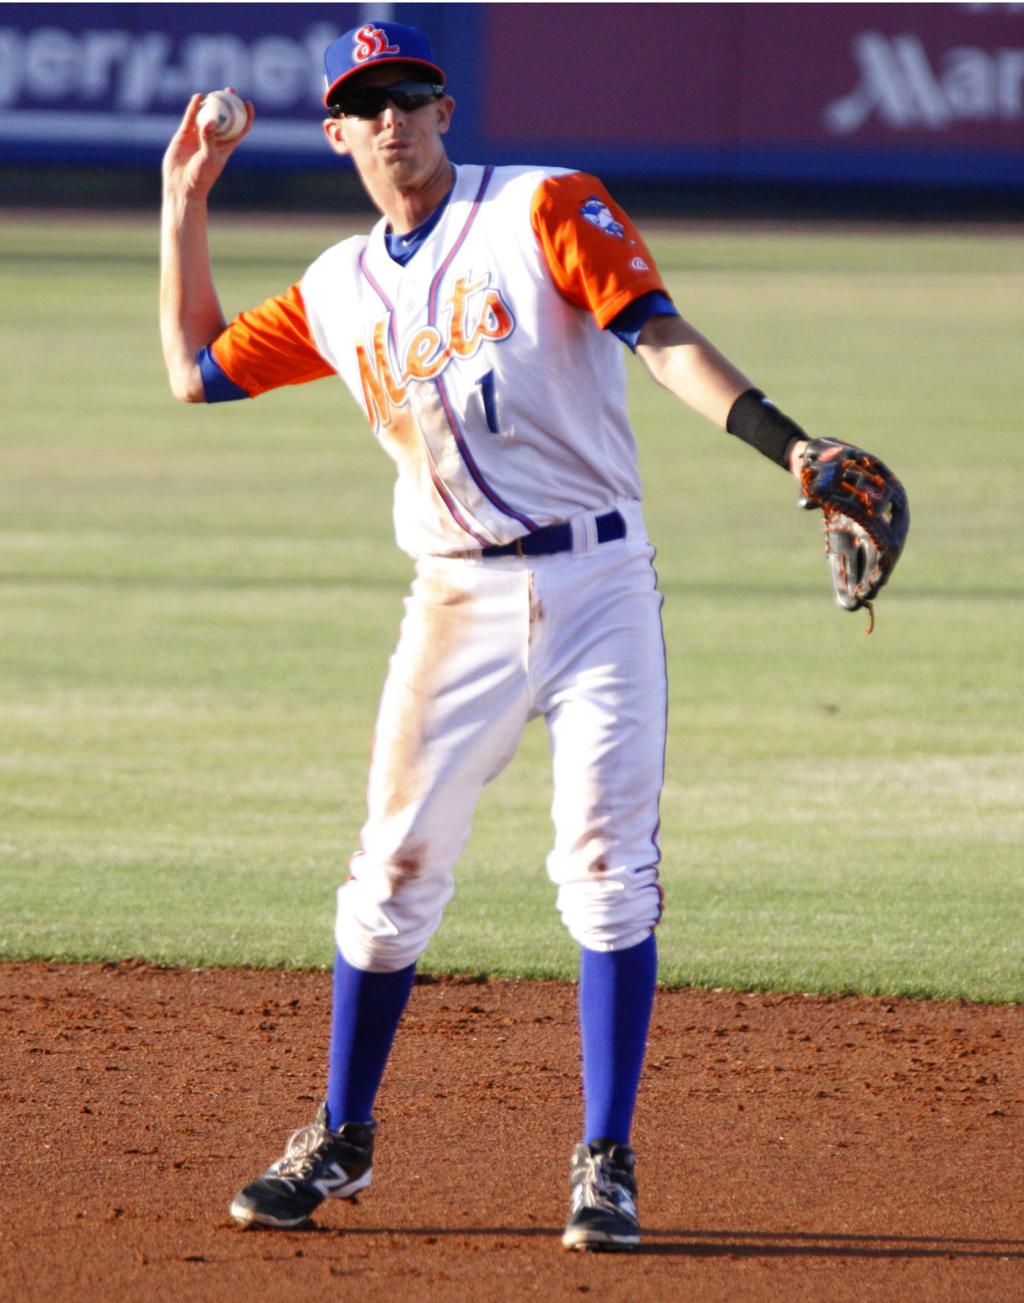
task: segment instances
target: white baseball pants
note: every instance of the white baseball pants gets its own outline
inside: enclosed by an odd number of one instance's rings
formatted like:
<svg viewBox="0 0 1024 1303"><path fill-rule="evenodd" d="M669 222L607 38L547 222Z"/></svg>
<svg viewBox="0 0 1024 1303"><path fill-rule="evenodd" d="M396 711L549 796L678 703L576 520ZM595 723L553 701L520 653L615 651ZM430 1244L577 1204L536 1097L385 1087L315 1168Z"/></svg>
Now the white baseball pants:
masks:
<svg viewBox="0 0 1024 1303"><path fill-rule="evenodd" d="M642 941L660 917L658 806L663 777L666 707L665 657L656 578L639 504L619 503L627 524L627 538L597 544L592 513L573 520L575 551L537 558L422 558L417 569L381 699L368 784L368 814L349 879L339 890L335 940L347 963L368 971L396 971L414 962L427 946L455 889L452 870L470 835L473 812L482 788L510 762L527 721L542 714L547 723L552 757L554 846L546 862L564 924L580 944L594 950L622 950Z"/></svg>

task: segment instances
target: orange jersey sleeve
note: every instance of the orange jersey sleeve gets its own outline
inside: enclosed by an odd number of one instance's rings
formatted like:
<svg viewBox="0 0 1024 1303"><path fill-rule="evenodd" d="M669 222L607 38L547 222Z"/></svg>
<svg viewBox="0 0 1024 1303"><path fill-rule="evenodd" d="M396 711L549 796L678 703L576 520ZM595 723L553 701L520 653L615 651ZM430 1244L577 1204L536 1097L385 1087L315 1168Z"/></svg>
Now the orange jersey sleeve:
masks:
<svg viewBox="0 0 1024 1303"><path fill-rule="evenodd" d="M252 397L281 386L304 383L334 374L334 370L317 350L307 319L300 288L297 284L282 294L266 300L262 305L241 314L212 342L211 351L215 360L227 377Z"/></svg>
<svg viewBox="0 0 1024 1303"><path fill-rule="evenodd" d="M596 177L579 172L546 179L537 189L532 204L531 221L555 284L568 301L591 312L602 329L634 300L653 290L668 294L647 247L627 214L617 205Z"/></svg>

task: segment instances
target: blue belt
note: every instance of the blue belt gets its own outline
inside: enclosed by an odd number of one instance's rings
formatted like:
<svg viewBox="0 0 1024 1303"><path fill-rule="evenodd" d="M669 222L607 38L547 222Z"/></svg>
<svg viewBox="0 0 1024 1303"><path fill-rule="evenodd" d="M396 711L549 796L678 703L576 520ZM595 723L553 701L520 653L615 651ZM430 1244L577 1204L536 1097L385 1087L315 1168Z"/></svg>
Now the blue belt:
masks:
<svg viewBox="0 0 1024 1303"><path fill-rule="evenodd" d="M573 550L573 531L570 522L562 522L537 530L505 545L482 548L482 557L523 556L533 556L548 555ZM597 540L599 544L626 537L626 523L617 509L596 518Z"/></svg>

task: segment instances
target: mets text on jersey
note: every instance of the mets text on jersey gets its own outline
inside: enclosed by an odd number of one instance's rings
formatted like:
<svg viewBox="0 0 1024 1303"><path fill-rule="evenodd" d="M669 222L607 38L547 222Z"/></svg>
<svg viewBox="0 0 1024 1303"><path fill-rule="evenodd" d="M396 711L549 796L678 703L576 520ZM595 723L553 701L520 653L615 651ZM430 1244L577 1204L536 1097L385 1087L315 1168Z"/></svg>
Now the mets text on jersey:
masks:
<svg viewBox="0 0 1024 1303"><path fill-rule="evenodd" d="M365 408L371 423L377 431L391 423L393 408L403 407L407 403L409 383L436 380L454 359L466 360L472 357L486 340L499 342L509 337L515 329L515 318L497 288L490 288L489 274L475 280L467 275L457 279L441 313L448 320L444 331L434 324L424 325L413 333L406 345L397 374L392 362L389 339L394 343L393 314L389 312L375 321L372 331L372 358L362 343L355 345Z"/></svg>

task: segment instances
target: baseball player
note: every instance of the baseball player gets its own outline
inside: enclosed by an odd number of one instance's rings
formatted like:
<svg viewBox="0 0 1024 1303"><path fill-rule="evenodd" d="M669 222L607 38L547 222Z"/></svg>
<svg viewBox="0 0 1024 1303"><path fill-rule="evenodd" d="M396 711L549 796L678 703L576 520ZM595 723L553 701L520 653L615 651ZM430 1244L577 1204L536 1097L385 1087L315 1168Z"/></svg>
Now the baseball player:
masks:
<svg viewBox="0 0 1024 1303"><path fill-rule="evenodd" d="M637 353L655 379L691 407L795 474L807 437L677 312L639 232L597 179L564 168L452 165L443 144L456 105L423 32L383 20L348 32L326 50L325 134L332 150L351 159L381 217L370 233L329 247L294 285L227 324L218 302L207 253L206 198L234 147L196 128L200 96L194 96L164 158L161 329L172 392L187 403L253 398L275 387L340 375L397 470L393 516L398 544L415 559L415 575L380 702L360 845L338 894L332 1023L325 1100L315 1121L292 1134L283 1156L233 1198L231 1215L245 1225L298 1228L325 1198L350 1198L370 1184L375 1137L374 1102L419 960L454 891L453 868L466 842L477 797L513 756L526 722L542 715L549 730L554 778L554 844L547 862L562 919L580 947L579 1008L582 1047L583 1125L570 1165L571 1210L562 1242L571 1249L630 1249L640 1238L631 1129L656 980L655 928L662 910L658 836L666 712L665 660L657 589L626 402L624 345Z"/></svg>

